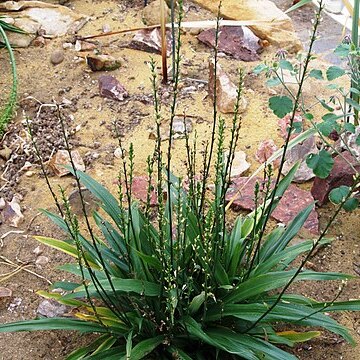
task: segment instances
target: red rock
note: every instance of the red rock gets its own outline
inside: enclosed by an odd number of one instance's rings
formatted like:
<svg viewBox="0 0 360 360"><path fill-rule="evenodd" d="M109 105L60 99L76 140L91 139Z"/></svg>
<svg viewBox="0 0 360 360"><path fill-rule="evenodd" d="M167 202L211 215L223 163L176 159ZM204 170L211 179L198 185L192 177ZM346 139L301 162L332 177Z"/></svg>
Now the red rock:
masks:
<svg viewBox="0 0 360 360"><path fill-rule="evenodd" d="M310 192L300 189L296 185L291 184L284 194L277 207L272 214L273 218L278 221L287 224L301 211L307 206L314 201L314 200ZM249 179L248 177L239 177L234 179L226 195L226 201L228 202L235 198L231 206L235 211L242 209L253 211L255 207L254 198L255 183L258 181L261 185L262 179L256 178ZM319 229L318 216L314 207L304 225L303 228L313 234L319 234ZM262 199L257 201L261 203ZM239 194L236 193L241 190Z"/></svg>
<svg viewBox="0 0 360 360"><path fill-rule="evenodd" d="M145 51L150 53L161 54L161 32L159 28L153 29L144 29L137 31L132 40L127 47L138 50ZM167 46L167 56L171 55L171 36L168 30L166 34Z"/></svg>
<svg viewBox="0 0 360 360"><path fill-rule="evenodd" d="M340 186L350 186L353 184L354 178L355 173L348 163L339 155L334 158L334 165L332 170L329 176L325 179L321 179L317 177L315 179L312 187L311 192L318 205L321 206L328 201L328 196L331 190ZM343 152L342 155L347 161L351 163L358 173L360 170L360 165L358 161L348 152Z"/></svg>
<svg viewBox="0 0 360 360"><path fill-rule="evenodd" d="M278 148L272 139L268 139L261 142L255 155L256 158L261 164L267 162L267 161L278 149ZM278 159L274 161L274 166L278 168L279 163Z"/></svg>
<svg viewBox="0 0 360 360"><path fill-rule="evenodd" d="M133 178L132 187L132 195L137 199L144 203L146 203L147 199L148 183L148 177L146 176L137 176ZM150 206L156 206L158 201L157 197L156 190L154 187L151 192L150 201ZM123 194L125 195L126 193L125 184L123 184ZM153 187L156 186L154 180L153 182Z"/></svg>
<svg viewBox="0 0 360 360"><path fill-rule="evenodd" d="M235 27L229 26L222 26L220 30L218 42L218 49L219 51L232 56L236 59L244 61L255 61L260 59L258 54L264 49L259 43L260 39L248 28L240 26ZM209 29L202 32L198 35L198 40L211 47L215 47L215 37L216 33L215 29Z"/></svg>
<svg viewBox="0 0 360 360"><path fill-rule="evenodd" d="M99 85L100 95L107 98L115 100L122 101L129 96L128 92L126 90L123 85L120 84L118 80L114 77L109 75L104 75L99 78Z"/></svg>
<svg viewBox="0 0 360 360"><path fill-rule="evenodd" d="M283 118L279 120L278 121L279 128L280 134L283 139L286 139L287 137L289 126L291 118L292 115L290 113ZM299 113L294 117L294 123L303 123L303 120ZM291 139L295 138L298 134L299 133L293 133L290 138Z"/></svg>

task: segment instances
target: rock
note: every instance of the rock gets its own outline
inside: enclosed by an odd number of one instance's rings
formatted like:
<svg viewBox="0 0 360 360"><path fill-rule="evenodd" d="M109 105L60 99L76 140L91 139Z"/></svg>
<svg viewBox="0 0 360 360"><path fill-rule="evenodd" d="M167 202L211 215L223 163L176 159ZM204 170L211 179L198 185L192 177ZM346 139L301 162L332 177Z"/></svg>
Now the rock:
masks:
<svg viewBox="0 0 360 360"><path fill-rule="evenodd" d="M161 54L161 33L159 27L154 29L144 29L137 31L128 46L130 48L157 54ZM171 56L171 35L170 31L166 31L167 47L167 56Z"/></svg>
<svg viewBox="0 0 360 360"><path fill-rule="evenodd" d="M261 142L259 146L255 155L255 158L262 164L268 161L268 160L278 149L278 148L272 139L268 139ZM279 161L280 160L276 159L273 164L274 168L279 166Z"/></svg>
<svg viewBox="0 0 360 360"><path fill-rule="evenodd" d="M47 265L49 262L49 258L45 256L41 256L43 255L39 256L38 257L35 262L36 266L41 267Z"/></svg>
<svg viewBox="0 0 360 360"><path fill-rule="evenodd" d="M292 184L291 184L284 194L277 207L272 214L272 217L276 220L281 222L287 224L302 210L311 203L314 202L314 199L309 191L303 190ZM254 199L254 191L256 182L263 183L261 178L238 177L233 179L233 181L226 195L226 201L228 202L235 197L235 198L231 206L235 211L242 209L253 211L255 206ZM310 214L303 227L312 234L318 234L319 230L318 216L314 208ZM261 195L259 201L261 203L263 197Z"/></svg>
<svg viewBox="0 0 360 360"><path fill-rule="evenodd" d="M360 161L360 144L359 146L356 142L360 135L360 126L357 126L355 130L355 133L348 133L345 137L345 141L347 145L351 150L353 154L354 154L358 161Z"/></svg>
<svg viewBox="0 0 360 360"><path fill-rule="evenodd" d="M342 158L343 157L349 162L353 165L357 172L360 172L360 163L347 151L342 153L342 156L336 156L334 160L334 165L332 170L329 176L325 179L321 179L317 177L315 179L312 187L311 192L318 205L321 206L325 204L328 200L328 196L331 190L340 186L350 186L353 184L355 172L353 170L346 161Z"/></svg>
<svg viewBox="0 0 360 360"><path fill-rule="evenodd" d="M102 27L102 32L105 33L110 33L111 31L111 26L108 24L103 24Z"/></svg>
<svg viewBox="0 0 360 360"><path fill-rule="evenodd" d="M12 294L13 294L11 289L3 287L0 287L0 310L3 306L6 307L10 301Z"/></svg>
<svg viewBox="0 0 360 360"><path fill-rule="evenodd" d="M61 50L55 50L51 55L50 60L53 65L56 65L62 63L64 59L64 52Z"/></svg>
<svg viewBox="0 0 360 360"><path fill-rule="evenodd" d="M255 61L260 59L259 54L264 48L259 44L260 40L249 28L240 26L235 27L229 26L222 26L220 30L218 42L218 50L239 60L246 61ZM214 48L215 46L216 29L209 29L200 33L198 40Z"/></svg>
<svg viewBox="0 0 360 360"><path fill-rule="evenodd" d="M173 138L176 139L185 138L186 134L190 133L192 130L192 122L190 118L185 118L185 123L183 117L174 117L173 124Z"/></svg>
<svg viewBox="0 0 360 360"><path fill-rule="evenodd" d="M313 136L296 145L291 149L287 151L286 156L286 160L283 166L282 173L284 175L288 174L288 173L294 165L294 164L300 160L301 162L300 166L295 175L293 179L294 182L301 183L305 182L315 177L313 170L308 167L306 163L306 159L308 154L314 153L318 153L318 149L316 145L315 137Z"/></svg>
<svg viewBox="0 0 360 360"><path fill-rule="evenodd" d="M95 211L99 209L99 201L88 189L84 188L81 189L81 194L84 202L86 214L90 214L90 215ZM84 215L83 212L83 208L79 190L75 188L75 190L71 192L68 199L71 207L71 211L77 215Z"/></svg>
<svg viewBox="0 0 360 360"><path fill-rule="evenodd" d="M184 122L184 118L182 117L175 116L173 122L173 129L172 127L173 135L173 139L178 139L185 138L186 134L186 132L189 133L192 131L192 120L189 118L185 118L185 125ZM161 127L160 129L160 133L161 141L165 141L169 139L170 131L169 126L165 127ZM158 139L157 138L157 130L155 126L149 129L149 139L154 140Z"/></svg>
<svg viewBox="0 0 360 360"><path fill-rule="evenodd" d="M148 177L146 176L137 176L133 178L132 189L132 195L137 199L144 203L146 203L147 199L148 181ZM150 206L156 206L158 200L154 183L154 180L152 184L153 188L150 194ZM123 189L123 193L125 197L126 192L125 185L124 183L122 187Z"/></svg>
<svg viewBox="0 0 360 360"><path fill-rule="evenodd" d="M234 113L234 107L236 102L237 96L237 86L234 85L227 74L221 68L220 64L217 64L217 106L219 110L223 113ZM209 63L209 80L208 89L210 97L214 99L214 92L215 70L215 64L213 59ZM247 100L242 96L240 100L239 109L239 113L244 112L247 106Z"/></svg>
<svg viewBox="0 0 360 360"><path fill-rule="evenodd" d="M87 41L80 40L76 40L75 45L74 47L75 51L91 51L96 49L97 47L98 46L94 43ZM66 43L62 45L64 46ZM72 48L72 43L71 46Z"/></svg>
<svg viewBox="0 0 360 360"><path fill-rule="evenodd" d="M8 298L12 297L12 290L4 287L0 287L0 299L3 298Z"/></svg>
<svg viewBox="0 0 360 360"><path fill-rule="evenodd" d="M37 309L38 314L48 318L59 317L63 316L66 313L67 309L65 305L60 304L54 300L52 299L47 300L47 299L42 301L39 305Z"/></svg>
<svg viewBox="0 0 360 360"><path fill-rule="evenodd" d="M5 208L6 204L6 202L4 198L0 198L0 210L3 210Z"/></svg>
<svg viewBox="0 0 360 360"><path fill-rule="evenodd" d="M287 137L289 127L292 114L287 114L286 116L281 119L278 120L279 129L280 133L280 136L285 140ZM294 123L301 123L301 129L303 126L303 119L300 114L296 114L294 118L293 124ZM290 135L290 139L292 139L296 137L300 133L292 131L294 132Z"/></svg>
<svg viewBox="0 0 360 360"><path fill-rule="evenodd" d="M155 0L143 8L142 13L142 20L145 25L150 26L155 25L159 25L160 23L161 5L161 1L159 0ZM164 2L166 14L166 19L168 19L170 15L170 10L166 3L167 2Z"/></svg>
<svg viewBox="0 0 360 360"><path fill-rule="evenodd" d="M86 57L87 63L92 71L110 71L118 69L121 65L121 61L109 55L89 55Z"/></svg>
<svg viewBox="0 0 360 360"><path fill-rule="evenodd" d="M48 37L53 37L62 36L66 34L73 34L80 30L89 19L89 17L75 12L65 6L50 4L39 1L6 1L0 3L0 13L5 13L6 19L12 18L12 25L18 27L27 33L24 34L9 32L8 35L10 43L14 46L19 47L27 47L36 38L39 31L42 31Z"/></svg>
<svg viewBox="0 0 360 360"><path fill-rule="evenodd" d="M41 255L43 251L40 246L37 246L33 251L33 253L37 256Z"/></svg>
<svg viewBox="0 0 360 360"><path fill-rule="evenodd" d="M31 43L32 46L37 47L41 47L41 48L45 46L46 44L46 39L42 36L37 36Z"/></svg>
<svg viewBox="0 0 360 360"><path fill-rule="evenodd" d="M237 151L236 153L235 151L232 167L230 176L233 177L237 177L243 174L250 168L250 164L246 161L246 157L247 157L246 153L242 151ZM225 159L227 159L230 152L226 151L225 154Z"/></svg>
<svg viewBox="0 0 360 360"><path fill-rule="evenodd" d="M299 52L302 48L301 43L297 36L290 18L275 5L272 1L266 0L223 0L222 3L220 16L225 19L236 20L253 21L254 25L249 26L254 33L261 39L266 40L272 45L278 48L283 48L290 52ZM218 13L218 2L213 0L194 0L194 2L216 14Z"/></svg>
<svg viewBox="0 0 360 360"><path fill-rule="evenodd" d="M120 147L116 148L114 152L114 156L119 159L123 158L122 157L122 153L123 153Z"/></svg>
<svg viewBox="0 0 360 360"><path fill-rule="evenodd" d="M5 144L3 148L3 149L0 150L0 157L4 159L5 161L9 160L9 157L10 159L12 153L12 149L8 147Z"/></svg>
<svg viewBox="0 0 360 360"><path fill-rule="evenodd" d="M69 154L67 150L58 150L56 154L52 156L49 161L48 165L53 171L57 176L61 177L71 173L70 171L64 167L64 165L71 166L70 158ZM75 168L81 171L85 171L85 165L82 158L81 158L80 154L77 150L73 150L71 153Z"/></svg>
<svg viewBox="0 0 360 360"><path fill-rule="evenodd" d="M24 220L24 216L21 211L20 202L20 198L19 200L18 196L14 195L11 201L12 202L5 201L5 205L1 212L2 222L3 222L9 225L9 226L17 228Z"/></svg>
<svg viewBox="0 0 360 360"><path fill-rule="evenodd" d="M104 75L99 78L99 85L100 95L107 98L115 100L122 101L126 98L130 96L129 95L125 88L118 81L115 77L108 75Z"/></svg>

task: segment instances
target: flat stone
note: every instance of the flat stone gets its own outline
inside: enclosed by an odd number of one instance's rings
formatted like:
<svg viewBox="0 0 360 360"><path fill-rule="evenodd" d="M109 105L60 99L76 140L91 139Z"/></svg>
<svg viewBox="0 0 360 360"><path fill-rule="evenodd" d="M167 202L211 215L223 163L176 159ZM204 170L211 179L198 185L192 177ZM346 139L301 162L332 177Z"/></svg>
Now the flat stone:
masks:
<svg viewBox="0 0 360 360"><path fill-rule="evenodd" d="M52 156L49 161L48 165L57 176L61 177L70 174L70 171L64 167L64 165L71 166L70 158L69 154L67 150L58 150L56 154ZM85 171L85 165L82 158L80 154L77 150L73 150L71 153L75 168L81 171Z"/></svg>
<svg viewBox="0 0 360 360"><path fill-rule="evenodd" d="M159 28L153 29L144 29L137 31L128 46L130 48L156 54L161 54L161 32ZM167 46L167 56L171 56L171 32L167 30L166 34Z"/></svg>
<svg viewBox="0 0 360 360"><path fill-rule="evenodd" d="M37 309L38 314L48 318L59 317L61 317L66 313L67 309L65 305L60 304L54 300L50 299L47 299L42 301L39 305Z"/></svg>
<svg viewBox="0 0 360 360"><path fill-rule="evenodd" d="M239 60L246 61L255 61L260 59L258 54L264 49L260 44L260 39L248 28L240 26L235 27L229 26L222 26L220 30L218 41L218 50ZM198 40L213 48L215 47L216 29L209 29L199 33Z"/></svg>
<svg viewBox="0 0 360 360"><path fill-rule="evenodd" d="M95 211L99 209L99 200L87 189L82 187L81 192L85 208L86 214L90 215ZM83 207L80 195L79 189L75 189L69 196L69 202L71 207L71 211L75 213L77 215L84 215L83 212Z"/></svg>
<svg viewBox="0 0 360 360"><path fill-rule="evenodd" d="M99 78L99 87L100 95L107 98L115 100L122 101L129 96L128 92L126 90L123 85L120 84L118 80L114 77L109 75L104 75Z"/></svg>
<svg viewBox="0 0 360 360"><path fill-rule="evenodd" d="M213 59L209 63L209 82L208 87L209 95L213 100L214 96L214 82L216 81L217 89L217 106L220 112L225 113L234 113L234 107L236 103L237 97L237 87L231 80L219 64L217 64L216 80L215 79L215 63ZM245 111L247 107L247 103L246 99L242 96L240 100L239 109L240 113Z"/></svg>
<svg viewBox="0 0 360 360"><path fill-rule="evenodd" d="M110 71L118 69L121 65L121 61L109 55L89 55L86 57L87 63L92 71Z"/></svg>
<svg viewBox="0 0 360 360"><path fill-rule="evenodd" d="M285 192L276 209L273 211L272 216L275 220L285 224L288 224L297 214L314 201L314 199L309 191L303 190L292 184L291 184ZM229 202L234 198L231 207L233 210L237 211L241 209L253 211L255 207L254 196L254 191L256 182L259 182L261 187L262 179L258 178L238 177L233 179L233 181L226 195L226 201ZM319 229L318 216L315 210L315 205L304 225L303 228L312 234L319 234ZM263 197L260 194L258 202L261 203Z"/></svg>
<svg viewBox="0 0 360 360"><path fill-rule="evenodd" d="M220 16L225 19L234 20L254 21L254 25L249 26L256 36L263 40L267 40L269 43L277 48L285 49L290 52L297 52L302 49L302 45L297 36L291 19L272 2L268 0L223 0L220 12ZM213 0L194 0L194 2L216 14L218 13L218 2Z"/></svg>
<svg viewBox="0 0 360 360"><path fill-rule="evenodd" d="M331 190L338 187L343 186L352 186L353 184L355 172L353 170L347 162L351 163L357 172L360 172L360 163L347 151L342 153L342 155L347 161L346 161L339 155L335 157L334 161L334 165L332 170L330 174L326 179L321 179L316 176L311 190L311 192L318 205L321 206L328 202L328 196Z"/></svg>
<svg viewBox="0 0 360 360"><path fill-rule="evenodd" d="M27 47L36 37L40 30L48 36L53 37L62 36L66 34L73 34L80 30L89 19L89 17L75 12L67 7L55 4L49 4L39 1L6 1L0 3L0 13L4 13L9 14L9 18L14 18L13 25L27 32L22 34L11 32L7 33L11 44L17 47Z"/></svg>
<svg viewBox="0 0 360 360"><path fill-rule="evenodd" d="M296 145L292 148L286 152L286 160L283 166L282 173L284 176L289 172L296 162L301 161L299 168L295 174L293 181L298 183L302 183L307 181L315 177L313 170L308 167L306 163L306 159L309 154L314 153L318 153L319 151L316 145L315 137L313 136Z"/></svg>
<svg viewBox="0 0 360 360"><path fill-rule="evenodd" d="M0 299L3 298L8 298L12 297L12 290L8 288L2 287L0 287Z"/></svg>

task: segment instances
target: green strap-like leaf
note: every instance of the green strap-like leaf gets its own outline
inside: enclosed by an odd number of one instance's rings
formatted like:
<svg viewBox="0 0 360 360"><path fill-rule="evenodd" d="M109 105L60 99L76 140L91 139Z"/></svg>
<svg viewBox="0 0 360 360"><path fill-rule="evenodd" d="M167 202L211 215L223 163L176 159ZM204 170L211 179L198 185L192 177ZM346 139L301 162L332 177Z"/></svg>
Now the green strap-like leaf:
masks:
<svg viewBox="0 0 360 360"><path fill-rule="evenodd" d="M339 324L334 320L310 307L299 305L279 303L267 316L263 318L262 322L265 323L281 322L290 323L307 326L321 327L340 335L351 344L354 344L354 340L350 335L346 328ZM262 304L252 303L250 304L229 304L223 306L221 313L217 314L210 312L209 311L207 320L212 321L220 317L225 318L229 316L252 322L256 319L261 317L269 308L272 305L263 303Z"/></svg>
<svg viewBox="0 0 360 360"><path fill-rule="evenodd" d="M109 330L99 324L92 322L73 319L59 318L43 318L36 320L29 320L4 324L0 324L0 332L11 332L28 331L51 330L73 330L78 331L84 333L96 332L101 333L107 333Z"/></svg>
<svg viewBox="0 0 360 360"><path fill-rule="evenodd" d="M156 337L147 339L142 341L139 343L132 349L130 358L127 358L126 355L121 358L117 358L123 360L139 360L143 359L165 340L165 336L161 335Z"/></svg>
<svg viewBox="0 0 360 360"><path fill-rule="evenodd" d="M119 294L132 293L138 294L138 295L154 297L160 296L161 290L161 285L153 283L136 279L131 279L111 278L112 284L111 287L108 280L100 280L97 286L101 285L103 290L106 291L112 292L112 285L115 289L115 292ZM64 296L64 299L68 299L87 296L83 286L81 286L72 293ZM88 291L93 297L98 295L96 288L93 284L88 286Z"/></svg>
<svg viewBox="0 0 360 360"><path fill-rule="evenodd" d="M291 270L289 271L283 271L267 273L249 279L240 284L223 299L224 303L238 303L245 300L249 300L255 297L272 290L280 288L286 285L290 279L294 276L296 270ZM310 280L346 280L352 278L352 276L347 274L325 272L303 271L296 276L295 281Z"/></svg>

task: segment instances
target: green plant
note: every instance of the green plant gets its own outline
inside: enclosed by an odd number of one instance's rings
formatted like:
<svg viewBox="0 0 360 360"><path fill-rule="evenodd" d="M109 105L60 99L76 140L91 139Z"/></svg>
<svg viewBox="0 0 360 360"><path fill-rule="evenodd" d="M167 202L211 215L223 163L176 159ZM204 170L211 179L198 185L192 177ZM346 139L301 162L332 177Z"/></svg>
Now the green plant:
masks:
<svg viewBox="0 0 360 360"><path fill-rule="evenodd" d="M320 138L322 144L319 152L310 154L306 157L306 163L313 171L316 176L323 179L328 177L333 169L334 161L333 156L340 156L354 172L355 184L360 175L354 164L359 164L359 154L353 149L354 145L360 146L360 135L357 117L360 106L353 94L360 95L360 72L359 65L360 49L347 37L333 52L348 63L347 68L332 65L325 70L310 68L310 63L315 57L311 52L313 43L316 41L315 30L310 42L309 56L298 55L295 60L288 59L286 51L279 51L274 61L258 65L254 70L255 74L265 73L267 78L266 84L270 87L281 87L282 94L269 98L269 106L273 111L275 115L281 118L291 113L288 137L303 131L302 122L294 123L293 108L297 110L310 125L310 129L302 133L302 137L298 136L299 141L316 133ZM327 81L326 88L335 91L327 100L316 95L313 104L306 100L303 91L303 83L311 78L321 82ZM349 211L358 208L359 202L356 197L352 196L344 207ZM320 104L326 111L320 120L315 118L311 110ZM336 80L346 74L350 79L348 87L340 85ZM342 154L342 150L349 152L353 158L352 162ZM350 144L348 140L350 135L356 138L354 144ZM341 189L334 189L334 194L338 193ZM323 6L320 2L320 13ZM350 187L346 187L349 192Z"/></svg>
<svg viewBox="0 0 360 360"><path fill-rule="evenodd" d="M13 115L16 106L17 90L17 75L15 57L10 43L7 36L6 31L18 33L25 33L20 29L7 23L0 17L0 34L4 43L0 42L0 47L4 46L9 54L10 61L12 74L12 85L10 93L8 102L5 106L4 110L1 111L0 116L0 137L3 133L7 124L11 119Z"/></svg>
<svg viewBox="0 0 360 360"><path fill-rule="evenodd" d="M338 295L330 303L321 303L303 296L285 293L293 282L307 280L348 280L352 276L336 273L324 273L304 270L304 265L316 248L331 242L324 237L333 220L344 204L352 195L354 187L341 197L336 211L319 238L294 245L289 244L304 223L312 209L313 203L302 210L286 228L278 227L271 231L267 229L268 220L297 170L298 164L283 178L278 175L273 189L271 184L272 166L266 167L263 183L257 184L254 190L256 209L247 216L239 216L233 225L227 219L225 196L230 180L231 167L241 126L238 110L243 86L243 71L239 72L238 94L234 117L228 131L225 126L225 121L217 114L215 97L212 138L206 143L201 164L196 161L198 142L186 133L187 165L188 179L180 179L172 174L172 131L170 135L167 149L163 149L160 135L161 119L156 66L152 60L151 66L156 125L158 135L153 156L148 158L148 183L147 200L143 209L132 197L132 185L135 153L130 145L128 158L123 150L122 170L119 174L119 190L116 198L87 174L76 170L69 152L72 165L69 169L75 177L84 211L85 229L81 229L77 217L72 213L65 191L61 190L60 197L54 192L44 170L45 176L60 214L42 211L66 233L66 241L38 236L39 241L58 249L74 257L77 263L61 266L63 270L79 276L79 282L59 282L52 286L65 290L63 294L40 291L40 295L73 307L74 318L51 318L0 325L0 332L60 329L100 333L97 340L69 355L68 359L221 359L296 359L284 348L320 335L319 331L306 331L303 327L321 327L340 335L352 344L352 339L347 330L323 312L360 309L360 301L336 302ZM94 213L91 220L87 213L80 186L84 186L98 198L103 211ZM170 121L170 129L176 109L180 62L180 31L177 42L176 65ZM155 215L149 204L155 192L157 199ZM210 195L206 189L211 179L214 183L214 192ZM293 261L303 255L300 266L292 267ZM225 131L230 133L229 144L225 142ZM64 129L65 147L69 147ZM293 104L292 110L293 118L297 109ZM225 146L230 154L224 158ZM39 154L33 135L35 151Z"/></svg>

